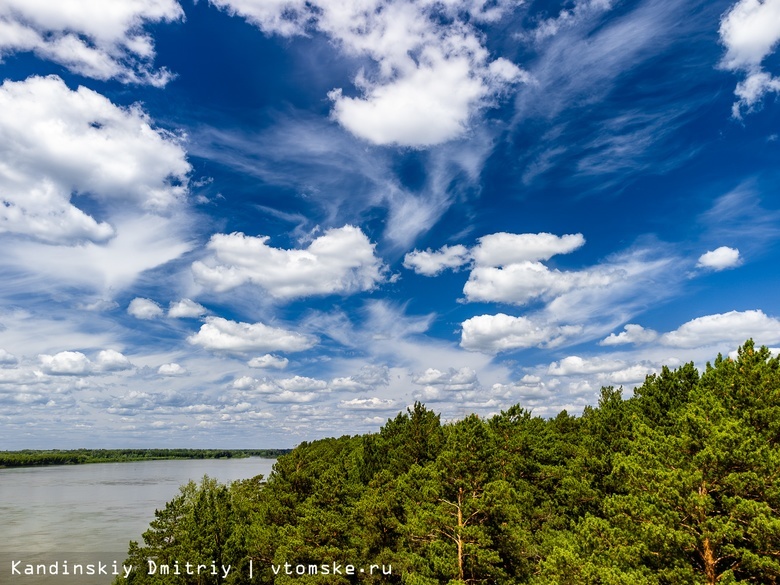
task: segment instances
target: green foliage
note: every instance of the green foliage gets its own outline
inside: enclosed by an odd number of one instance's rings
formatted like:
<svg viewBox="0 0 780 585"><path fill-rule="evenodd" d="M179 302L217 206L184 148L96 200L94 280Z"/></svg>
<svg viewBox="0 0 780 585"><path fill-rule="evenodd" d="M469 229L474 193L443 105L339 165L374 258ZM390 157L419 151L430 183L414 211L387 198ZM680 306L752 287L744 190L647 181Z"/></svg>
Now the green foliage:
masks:
<svg viewBox="0 0 780 585"><path fill-rule="evenodd" d="M134 585L180 585L194 583L201 585L231 584L244 582L239 570L245 567L247 555L245 540L247 517L246 513L250 504L246 500L246 485L224 486L206 475L198 485L191 481L180 489L180 493L161 510L155 511L155 519L143 536L144 545L140 546L135 542L131 542L126 564L136 568L127 579L117 578L116 584L125 582ZM216 567L232 565L233 569L225 581L219 571L214 575L209 571L191 575L196 570L185 567L186 562L196 567L202 565L210 569L213 563ZM179 564L181 574L163 574L159 568L163 566L172 567ZM254 481L259 486L259 477Z"/></svg>
<svg viewBox="0 0 780 585"><path fill-rule="evenodd" d="M129 563L143 563L144 559L180 559L232 565L229 585L268 583L290 584L403 583L409 585L522 584L675 585L679 584L780 583L780 363L767 350L746 342L735 360L719 356L700 376L691 363L650 377L626 400L620 388L602 388L598 404L577 417L564 412L546 421L517 405L485 421L473 415L447 425L420 403L388 421L379 433L304 443L278 460L267 483L256 478L223 486L207 478L198 485L190 483L157 516L141 545L131 543ZM392 575L287 575L270 567L286 564L304 566L330 564L392 567ZM136 575L134 585L215 583L211 576L177 578ZM251 561L256 570L250 582L247 567Z"/></svg>

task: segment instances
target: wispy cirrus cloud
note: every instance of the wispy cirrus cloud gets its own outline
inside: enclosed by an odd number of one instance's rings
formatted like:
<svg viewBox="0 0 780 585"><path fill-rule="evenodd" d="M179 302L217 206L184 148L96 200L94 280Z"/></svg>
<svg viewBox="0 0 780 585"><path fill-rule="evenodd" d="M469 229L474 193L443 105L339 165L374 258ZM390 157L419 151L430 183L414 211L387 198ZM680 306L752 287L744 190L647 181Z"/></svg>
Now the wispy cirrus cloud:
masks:
<svg viewBox="0 0 780 585"><path fill-rule="evenodd" d="M379 212L388 215L382 239L394 249L407 251L419 236L430 230L457 201L474 197L484 165L493 150L496 133L494 129L478 128L462 139L420 152L393 151L367 147L344 132L320 119L300 112L276 117L271 127L254 133L239 128L225 129L203 126L193 129L188 144L190 154L213 160L245 175L259 178L266 184L300 194L300 205L305 205L305 212L293 213L265 206L260 210L294 225L293 234L302 238L317 225L327 228L344 226L344 222L358 224ZM409 161L420 169L425 181L413 187L406 184L397 168Z"/></svg>
<svg viewBox="0 0 780 585"><path fill-rule="evenodd" d="M526 43L529 56L525 63L533 82L519 87L515 101L514 128L517 133L536 132L543 128L543 133L521 157L525 168L521 178L526 185L553 179L579 185L584 181L590 189L602 190L624 185L631 175L662 174L682 164L696 153L698 147L681 140L677 131L695 118L697 109L712 100L712 94L690 92L681 71L670 71L661 63L681 43L681 37L704 12L712 12L699 2L687 3L679 0L643 1L626 4L597 0L583 0L563 9L556 18L544 18L534 30L517 32L518 38ZM650 77L654 79L653 91L635 80ZM706 61L693 53L686 53L686 61ZM556 176L554 170L567 169ZM658 96L662 84L664 97Z"/></svg>

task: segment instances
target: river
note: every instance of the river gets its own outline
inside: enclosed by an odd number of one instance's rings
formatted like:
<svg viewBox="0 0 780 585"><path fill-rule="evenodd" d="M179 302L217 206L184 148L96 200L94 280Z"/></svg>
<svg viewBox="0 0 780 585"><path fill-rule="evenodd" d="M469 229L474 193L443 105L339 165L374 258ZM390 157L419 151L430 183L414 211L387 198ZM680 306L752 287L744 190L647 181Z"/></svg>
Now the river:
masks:
<svg viewBox="0 0 780 585"><path fill-rule="evenodd" d="M199 481L205 473L222 482L246 479L260 474L267 477L275 460L256 458L209 460L174 460L0 469L0 573L0 583L23 585L110 582L111 578L99 580L80 579L76 581L62 576L63 561L93 557L123 562L130 540L138 540L154 518L155 509L160 509L178 493L179 487L191 480ZM23 568L28 559L50 563L59 562L59 575L44 578L12 575L10 562L22 560L16 568Z"/></svg>

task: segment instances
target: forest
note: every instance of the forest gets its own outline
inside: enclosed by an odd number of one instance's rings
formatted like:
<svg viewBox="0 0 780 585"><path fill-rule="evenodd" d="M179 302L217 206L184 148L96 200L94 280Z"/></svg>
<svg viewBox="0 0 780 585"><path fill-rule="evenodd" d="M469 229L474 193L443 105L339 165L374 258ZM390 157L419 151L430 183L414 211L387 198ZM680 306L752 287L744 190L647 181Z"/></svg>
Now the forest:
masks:
<svg viewBox="0 0 780 585"><path fill-rule="evenodd" d="M18 467L96 463L121 462L168 459L210 459L256 457L274 458L289 452L289 449L254 449L231 450L209 449L86 449L64 450L53 449L45 450L0 451L0 467Z"/></svg>
<svg viewBox="0 0 780 585"><path fill-rule="evenodd" d="M402 583L411 585L516 584L602 584L607 585L780 583L780 359L748 340L733 358L719 356L700 373L691 363L650 376L629 398L613 387L601 388L599 402L576 417L564 411L546 420L516 405L486 420L473 415L443 425L439 415L418 403L391 419L377 433L305 442L278 459L272 474L223 485L207 477L187 485L155 517L141 543L131 542L127 562L138 568L124 581L136 585L287 583ZM141 570L151 558L156 564L185 562L232 567L229 574L159 575ZM391 573L312 574L310 569L332 564L392 567ZM285 564L306 569L304 575L277 570Z"/></svg>

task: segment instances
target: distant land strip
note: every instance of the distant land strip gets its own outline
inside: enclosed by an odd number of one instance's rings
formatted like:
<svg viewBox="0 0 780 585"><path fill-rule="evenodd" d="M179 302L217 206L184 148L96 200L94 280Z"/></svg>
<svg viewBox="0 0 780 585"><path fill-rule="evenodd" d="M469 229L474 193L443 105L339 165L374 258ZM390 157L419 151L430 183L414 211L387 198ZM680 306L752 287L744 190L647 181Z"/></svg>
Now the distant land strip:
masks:
<svg viewBox="0 0 780 585"><path fill-rule="evenodd" d="M0 468L37 466L140 461L174 459L221 459L255 457L274 458L289 453L292 449L86 449L64 450L52 449L43 450L0 451Z"/></svg>

